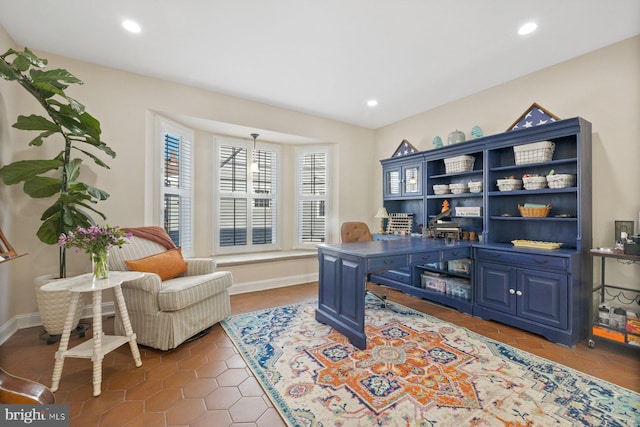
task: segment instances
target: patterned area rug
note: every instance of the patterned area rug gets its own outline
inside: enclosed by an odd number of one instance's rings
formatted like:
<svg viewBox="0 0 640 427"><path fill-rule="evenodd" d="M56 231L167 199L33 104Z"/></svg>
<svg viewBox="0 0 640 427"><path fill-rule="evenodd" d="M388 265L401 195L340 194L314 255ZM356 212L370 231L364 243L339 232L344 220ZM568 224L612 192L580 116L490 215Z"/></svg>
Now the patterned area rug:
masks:
<svg viewBox="0 0 640 427"><path fill-rule="evenodd" d="M293 426L436 426L440 427L461 426L637 426L640 421L640 394L549 361L392 302L384 309L368 305L366 312L367 350L359 350L339 333L315 320L315 301L229 317L222 324L287 423Z"/></svg>

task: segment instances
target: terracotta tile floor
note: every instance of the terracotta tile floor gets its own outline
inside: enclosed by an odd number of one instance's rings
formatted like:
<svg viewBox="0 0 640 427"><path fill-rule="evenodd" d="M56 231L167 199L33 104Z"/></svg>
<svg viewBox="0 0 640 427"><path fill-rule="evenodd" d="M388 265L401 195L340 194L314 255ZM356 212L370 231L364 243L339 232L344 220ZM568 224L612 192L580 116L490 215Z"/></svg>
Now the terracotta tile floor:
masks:
<svg viewBox="0 0 640 427"><path fill-rule="evenodd" d="M91 362L83 359L66 359L60 387L55 394L57 403L70 404L71 426L145 426L253 426L276 427L285 425L221 327L217 324L208 335L167 352L141 347L143 366L136 368L126 344L104 358L102 392L100 397L92 397ZM485 321L387 289L390 299L513 346L631 389L640 391L640 350L598 340L594 349L588 348L585 340L571 349L554 344L543 338L495 322ZM19 331L0 347L0 366L10 373L50 385L57 344L48 346L40 337L41 328L30 328ZM317 298L317 283L312 283L275 290L232 296L232 310L234 314L305 301ZM105 333L113 333L113 320L105 319ZM72 337L71 346L89 338L91 333L84 338Z"/></svg>

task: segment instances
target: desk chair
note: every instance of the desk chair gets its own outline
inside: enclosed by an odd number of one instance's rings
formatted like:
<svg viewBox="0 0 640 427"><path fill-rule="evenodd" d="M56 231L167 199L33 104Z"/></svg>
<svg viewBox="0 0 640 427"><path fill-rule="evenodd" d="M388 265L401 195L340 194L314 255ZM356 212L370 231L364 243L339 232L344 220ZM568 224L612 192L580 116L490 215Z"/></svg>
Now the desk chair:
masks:
<svg viewBox="0 0 640 427"><path fill-rule="evenodd" d="M341 239L343 243L373 241L373 237L366 223L360 222L344 222L341 227ZM378 290L370 290L366 289L366 294L371 296L380 303L382 308L386 308L386 301L387 297L386 292ZM368 275L367 280L368 282Z"/></svg>

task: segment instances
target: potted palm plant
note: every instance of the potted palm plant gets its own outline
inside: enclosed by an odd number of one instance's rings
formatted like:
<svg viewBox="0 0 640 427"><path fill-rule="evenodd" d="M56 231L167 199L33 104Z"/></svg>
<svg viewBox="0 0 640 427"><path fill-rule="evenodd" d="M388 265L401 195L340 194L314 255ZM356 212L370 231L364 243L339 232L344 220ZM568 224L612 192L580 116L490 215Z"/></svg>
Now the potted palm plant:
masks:
<svg viewBox="0 0 640 427"><path fill-rule="evenodd" d="M20 160L0 167L0 178L7 186L22 183L24 192L32 198L53 198L53 202L41 215L42 223L36 233L40 241L46 244L57 244L60 234L72 232L78 227L88 227L95 224L92 214L107 218L92 205L109 198L108 193L79 180L83 158L92 160L97 167L110 168L95 154L96 150L114 159L116 154L101 138L100 122L87 112L82 104L65 93L70 84L83 84L79 79L64 69L46 69L47 62L25 47L24 51L9 50L0 56L0 76L9 81L15 81L37 100L46 114L20 115L13 127L17 129L37 132L36 136L29 142L29 146L38 147L45 143L60 144L61 150L51 159ZM59 279L67 276L65 246L59 246ZM51 335L53 327L47 327L40 301L39 307L45 328ZM67 312L58 304L54 304L56 311Z"/></svg>

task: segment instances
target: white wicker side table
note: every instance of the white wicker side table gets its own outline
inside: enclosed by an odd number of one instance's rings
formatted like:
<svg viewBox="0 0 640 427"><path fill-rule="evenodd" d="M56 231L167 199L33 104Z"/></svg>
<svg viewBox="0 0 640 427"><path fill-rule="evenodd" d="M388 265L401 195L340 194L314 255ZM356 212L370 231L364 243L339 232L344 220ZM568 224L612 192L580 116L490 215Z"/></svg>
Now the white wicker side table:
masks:
<svg viewBox="0 0 640 427"><path fill-rule="evenodd" d="M121 288L122 282L135 279L140 277L145 273L133 272L110 272L108 279L94 280L91 273L86 274L66 280L61 280L42 286L41 290L58 290L61 286L71 292L71 300L59 348L55 355L55 363L53 373L51 392L58 390L65 358L70 357L91 359L93 363L93 396L101 395L102 369L102 361L105 355L128 342L137 368L142 364L136 340L136 336L132 329ZM70 334L80 295L89 292L93 295L93 338L82 343L70 349L68 347ZM102 290L113 289L117 309L121 316L125 330L125 336L104 335L102 328Z"/></svg>

